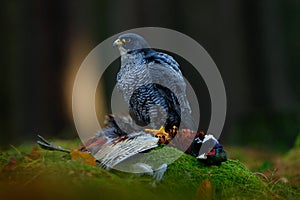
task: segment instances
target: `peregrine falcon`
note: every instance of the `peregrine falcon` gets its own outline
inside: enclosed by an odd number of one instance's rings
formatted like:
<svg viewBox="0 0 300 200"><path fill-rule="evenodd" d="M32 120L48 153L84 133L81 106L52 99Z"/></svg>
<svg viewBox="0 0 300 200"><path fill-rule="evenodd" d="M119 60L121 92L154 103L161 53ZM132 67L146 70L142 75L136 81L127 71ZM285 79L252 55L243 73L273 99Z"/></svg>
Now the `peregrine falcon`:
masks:
<svg viewBox="0 0 300 200"><path fill-rule="evenodd" d="M161 127L156 133L170 134L174 128L187 128L195 130L191 114L191 109L186 94L186 85L179 64L168 54L151 49L149 45L145 39L139 35L130 33L120 35L113 45L118 48L121 55L121 66L117 76L117 88L122 93L125 100L129 107L129 114L138 126L146 126L151 129L145 130L157 129Z"/></svg>
<svg viewBox="0 0 300 200"><path fill-rule="evenodd" d="M128 158L138 154L158 147L160 143L168 144L196 157L199 160L209 165L218 165L227 160L227 155L222 146L213 135L197 132L194 125L191 114L191 109L186 94L186 85L178 63L168 54L151 49L145 39L135 33L122 34L116 41L112 44L119 49L121 56L121 66L117 76L117 87L123 95L124 99L128 105L130 116L114 115L115 114L107 115L105 122L106 127L95 135L83 142L83 146L79 150L93 155L99 166L106 169L110 169L116 166ZM154 183L161 180L168 164L164 163L155 170L154 166L150 166L145 163L134 163L133 168L135 173L146 173L153 176L155 179ZM38 144L43 148L49 150L53 150L71 153L69 149L64 149L49 142L39 135L39 139ZM205 145L210 147L203 152L200 152L200 148ZM125 127L128 131L126 132L122 129ZM209 143L214 143L212 147ZM118 127L122 124L124 127ZM149 129L142 129L145 127Z"/></svg>

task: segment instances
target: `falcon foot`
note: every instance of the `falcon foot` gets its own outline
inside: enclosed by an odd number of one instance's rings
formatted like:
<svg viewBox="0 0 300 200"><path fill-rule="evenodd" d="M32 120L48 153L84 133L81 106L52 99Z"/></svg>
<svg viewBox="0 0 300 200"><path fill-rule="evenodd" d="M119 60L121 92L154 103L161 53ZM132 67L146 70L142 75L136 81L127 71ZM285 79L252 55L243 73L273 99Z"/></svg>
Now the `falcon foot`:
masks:
<svg viewBox="0 0 300 200"><path fill-rule="evenodd" d="M175 136L178 131L178 128L176 126L172 126L174 127L167 132L168 131L166 131L164 126L161 126L160 129L145 129L145 132L152 133L155 137L159 138L159 143L162 144L168 144Z"/></svg>
<svg viewBox="0 0 300 200"><path fill-rule="evenodd" d="M55 146L55 145L49 142L45 139L42 136L38 135L39 140L37 142L40 147L46 150L57 151L65 152L66 153L70 153L70 150L66 149L63 148L59 146Z"/></svg>

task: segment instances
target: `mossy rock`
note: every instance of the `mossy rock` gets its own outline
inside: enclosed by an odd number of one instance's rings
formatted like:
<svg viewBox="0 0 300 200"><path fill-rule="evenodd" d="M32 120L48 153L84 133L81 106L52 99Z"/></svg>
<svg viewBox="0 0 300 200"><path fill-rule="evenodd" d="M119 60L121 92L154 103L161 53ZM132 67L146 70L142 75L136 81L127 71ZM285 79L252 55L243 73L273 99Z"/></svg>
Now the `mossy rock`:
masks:
<svg viewBox="0 0 300 200"><path fill-rule="evenodd" d="M137 175L113 170L109 171L96 167L84 164L77 161L72 161L69 156L58 152L52 152L40 150L41 156L36 159L31 159L28 152L24 153L19 150L16 152L4 152L0 153L0 196L6 199L30 198L31 199L81 199L85 198L102 199L173 199L194 199L197 197L203 197L211 199L230 199L235 198L264 199L273 197L267 186L261 180L238 161L232 160L223 163L219 166L206 166L190 155L184 154L176 149L168 147L164 147L158 154L156 149L149 154L160 161L159 156L170 159L182 153L181 157L169 165L162 181L153 186L153 178L146 175ZM211 185L212 190L206 188L202 188L206 179ZM18 161L10 163L12 158ZM142 160L147 162L149 158Z"/></svg>
<svg viewBox="0 0 300 200"><path fill-rule="evenodd" d="M166 147L160 150L158 155L156 150L150 152L150 156L141 159L139 162L147 163L151 161L150 163L153 164L153 160L157 160L156 168L161 164L160 157L164 157L167 160L172 160L180 154L181 157L169 165L164 177L163 181L157 184L155 188L151 188L151 191L155 191L157 194L161 194L161 198L184 199L196 199L194 198L205 194L205 189L201 191L202 184L207 178L213 187L213 191L210 195L210 198L215 199L229 199L242 197L252 199L259 197L262 199L266 199L272 196L266 184L262 182L260 178L247 169L243 164L235 160L229 160L223 163L219 166L208 166L198 161L195 157L185 154L174 148ZM140 177L135 176L135 180L139 182ZM151 178L149 180L151 183Z"/></svg>

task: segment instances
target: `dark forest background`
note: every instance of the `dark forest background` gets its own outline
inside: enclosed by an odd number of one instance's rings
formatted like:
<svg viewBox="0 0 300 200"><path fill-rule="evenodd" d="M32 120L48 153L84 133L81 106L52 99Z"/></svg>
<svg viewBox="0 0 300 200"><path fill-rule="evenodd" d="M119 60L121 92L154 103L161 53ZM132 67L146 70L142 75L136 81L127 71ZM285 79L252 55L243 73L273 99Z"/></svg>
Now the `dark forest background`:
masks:
<svg viewBox="0 0 300 200"><path fill-rule="evenodd" d="M226 144L259 145L279 149L287 149L292 146L296 137L300 131L300 0L277 0L243 1L236 0L220 1L208 1L156 0L148 1L134 0L130 1L118 0L61 1L57 0L45 1L32 0L28 1L3 0L0 7L1 23L0 39L1 43L0 66L0 145L18 144L27 141L34 141L36 134L62 138L75 138L77 135L72 121L71 106L72 81L81 63L90 51L103 40L119 32L138 27L155 26L173 29L188 35L200 43L209 53L219 68L225 84L228 101L228 109L225 127L220 140ZM108 89L114 84L114 75L110 74L107 85L103 89L103 99L107 98Z"/></svg>

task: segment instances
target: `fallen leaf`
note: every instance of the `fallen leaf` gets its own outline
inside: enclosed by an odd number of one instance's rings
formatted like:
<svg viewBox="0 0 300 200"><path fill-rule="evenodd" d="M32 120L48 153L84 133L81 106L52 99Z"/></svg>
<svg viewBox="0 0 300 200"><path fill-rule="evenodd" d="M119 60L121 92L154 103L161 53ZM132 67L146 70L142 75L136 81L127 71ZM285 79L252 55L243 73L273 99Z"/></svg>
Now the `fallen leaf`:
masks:
<svg viewBox="0 0 300 200"><path fill-rule="evenodd" d="M72 169L71 172L70 170L68 174L71 175L75 174L75 173Z"/></svg>
<svg viewBox="0 0 300 200"><path fill-rule="evenodd" d="M83 152L76 149L72 149L70 153L72 161L73 160L80 161L80 162L94 166L96 166L96 161L92 155L87 152Z"/></svg>
<svg viewBox="0 0 300 200"><path fill-rule="evenodd" d="M211 200L213 197L214 193L214 189L212 184L208 178L206 178L200 185L197 190L196 197L196 199L207 200Z"/></svg>
<svg viewBox="0 0 300 200"><path fill-rule="evenodd" d="M31 152L28 156L30 159L35 160L36 160L42 157L42 153L40 152L39 148L35 146L35 148L34 146Z"/></svg>
<svg viewBox="0 0 300 200"><path fill-rule="evenodd" d="M13 158L10 158L7 164L2 168L1 172L3 172L12 171L16 169L18 165L18 162L16 158L15 157L11 157Z"/></svg>

